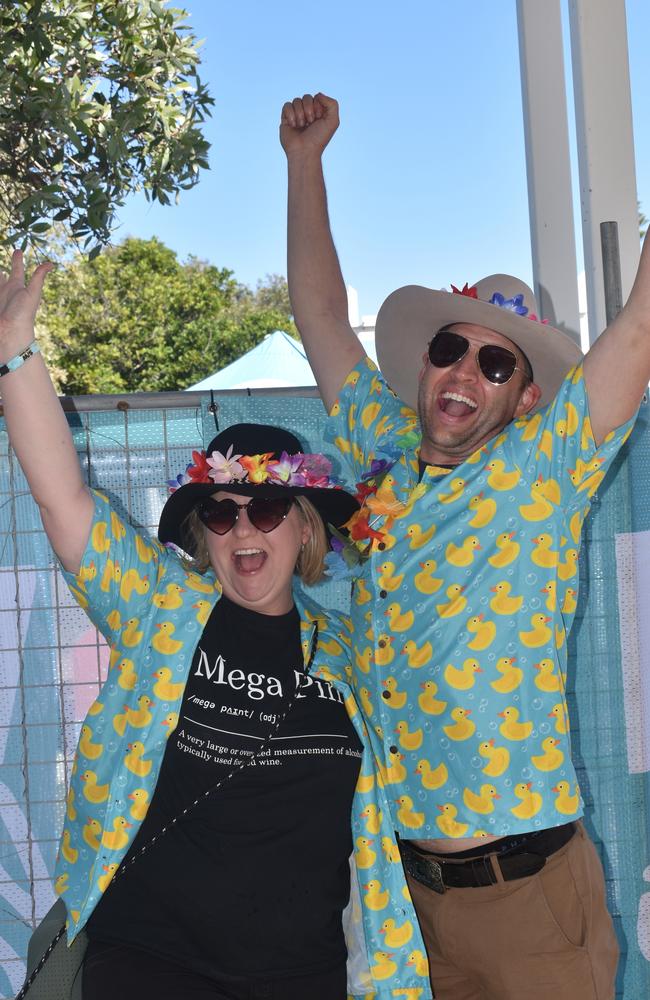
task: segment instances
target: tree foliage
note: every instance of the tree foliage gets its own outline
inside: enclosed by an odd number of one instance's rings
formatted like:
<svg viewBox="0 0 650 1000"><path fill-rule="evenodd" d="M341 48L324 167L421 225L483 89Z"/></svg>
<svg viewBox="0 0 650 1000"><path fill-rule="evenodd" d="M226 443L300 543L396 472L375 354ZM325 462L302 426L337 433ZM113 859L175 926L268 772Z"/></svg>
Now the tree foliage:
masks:
<svg viewBox="0 0 650 1000"><path fill-rule="evenodd" d="M48 277L40 321L49 339L48 359L58 372L58 390L66 394L119 393L183 389L228 364L259 343L267 333L279 328L296 332L289 314L264 301L268 285L259 285L256 293L238 283L228 269L222 269L193 258L182 264L173 251L156 239L147 241L130 238L91 261L81 255ZM284 280L274 275L272 283L276 298Z"/></svg>
<svg viewBox="0 0 650 1000"><path fill-rule="evenodd" d="M94 256L109 239L116 209L129 193L143 189L147 197L167 205L173 195L196 184L200 168L206 168L209 145L202 136L201 125L213 102L198 75L198 44L184 22L185 12L152 0L6 0L0 4L0 241L11 246L39 245L50 229L52 220L63 222L75 240L84 242Z"/></svg>

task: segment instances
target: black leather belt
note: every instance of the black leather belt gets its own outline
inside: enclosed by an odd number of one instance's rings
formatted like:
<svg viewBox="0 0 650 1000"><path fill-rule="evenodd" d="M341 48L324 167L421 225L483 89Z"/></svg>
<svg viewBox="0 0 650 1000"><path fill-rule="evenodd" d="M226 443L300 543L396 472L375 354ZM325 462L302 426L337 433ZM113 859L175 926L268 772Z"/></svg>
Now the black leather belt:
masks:
<svg viewBox="0 0 650 1000"><path fill-rule="evenodd" d="M566 844L572 838L576 827L574 822L559 827L547 829L517 838L516 846L500 850L498 841L494 843L494 851L455 861L425 852L413 846L410 841L399 840L399 845L405 870L417 881L439 893L444 893L447 888L478 887L496 884L498 880L491 858L496 858L503 880L509 881L527 877L541 870L550 856Z"/></svg>

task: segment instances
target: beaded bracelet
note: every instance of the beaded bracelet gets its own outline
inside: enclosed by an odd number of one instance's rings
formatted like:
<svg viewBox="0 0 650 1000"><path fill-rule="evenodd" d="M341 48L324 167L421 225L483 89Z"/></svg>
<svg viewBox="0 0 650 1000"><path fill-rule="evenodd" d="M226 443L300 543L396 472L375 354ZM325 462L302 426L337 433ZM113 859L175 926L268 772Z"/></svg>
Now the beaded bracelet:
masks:
<svg viewBox="0 0 650 1000"><path fill-rule="evenodd" d="M19 368L31 357L36 354L40 353L40 348L35 339L31 344L21 352L4 364L0 364L0 377L5 375Z"/></svg>

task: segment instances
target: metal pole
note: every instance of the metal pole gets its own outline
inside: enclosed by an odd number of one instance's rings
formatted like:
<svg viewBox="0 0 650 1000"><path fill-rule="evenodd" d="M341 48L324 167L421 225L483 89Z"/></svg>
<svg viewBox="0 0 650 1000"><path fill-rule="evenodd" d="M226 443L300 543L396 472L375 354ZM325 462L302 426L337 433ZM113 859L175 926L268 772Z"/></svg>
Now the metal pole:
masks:
<svg viewBox="0 0 650 1000"><path fill-rule="evenodd" d="M609 325L616 317L622 308L623 304L621 272L617 221L600 222L600 231L603 273L603 280L605 303L605 312L606 324Z"/></svg>

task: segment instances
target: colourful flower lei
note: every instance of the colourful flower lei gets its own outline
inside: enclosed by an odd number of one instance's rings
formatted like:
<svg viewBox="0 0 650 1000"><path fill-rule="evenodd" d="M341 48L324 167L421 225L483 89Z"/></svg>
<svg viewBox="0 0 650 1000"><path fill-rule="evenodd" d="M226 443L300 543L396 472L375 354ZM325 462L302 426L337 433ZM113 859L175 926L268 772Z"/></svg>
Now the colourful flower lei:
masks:
<svg viewBox="0 0 650 1000"><path fill-rule="evenodd" d="M192 462L187 465L186 470L168 483L171 493L190 483L225 485L232 483L272 484L279 486L302 487L328 489L341 489L341 485L332 474L332 464L324 454L289 454L283 451L279 459L272 459L273 452L249 456L233 453L232 445L225 455L215 450L208 456L205 451L192 451Z"/></svg>

